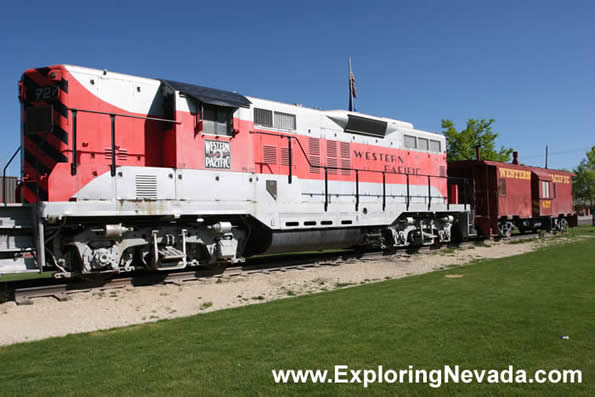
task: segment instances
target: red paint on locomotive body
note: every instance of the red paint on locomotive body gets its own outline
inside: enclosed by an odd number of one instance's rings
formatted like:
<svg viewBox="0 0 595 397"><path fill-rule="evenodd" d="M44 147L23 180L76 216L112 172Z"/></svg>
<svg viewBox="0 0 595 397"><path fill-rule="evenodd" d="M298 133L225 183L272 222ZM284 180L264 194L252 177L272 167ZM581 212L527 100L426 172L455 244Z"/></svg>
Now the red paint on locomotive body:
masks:
<svg viewBox="0 0 595 397"><path fill-rule="evenodd" d="M240 118L237 112L233 120L234 136L206 134L196 130L197 113L176 109L170 114L157 100L161 100L160 84L158 80L148 82L124 81L116 88L105 85L103 76L79 71L75 77L64 64L45 68L27 70L22 79L27 92L54 86L59 75L60 88L57 97L32 101L30 97L23 98L24 107L54 106L54 127L33 135L23 132L24 157L24 197L26 202L36 201L34 184L37 166L40 170L40 201L67 201L94 179L110 171L111 157L111 120L108 114L117 114L115 121L117 166L168 167L180 169L205 169L205 145L207 141L229 142L232 155L230 167L221 171L288 175L289 171L288 152L288 140L253 132L272 132L255 128L253 120ZM292 174L301 179L324 179L324 170L309 165L328 166L328 179L334 181L354 181L355 171L332 168L351 168L378 172L361 172L358 179L363 183L382 183L383 176L386 184L406 184L409 174L409 184L435 188L446 198L446 157L443 151L436 153L421 152L345 141L328 139L321 136L307 136L292 132L276 130L280 134L294 137L299 141L301 148L294 144L292 160ZM133 111L104 99L109 96L105 91L120 90L110 94L133 108L142 108L137 104L147 100L142 96L146 86L155 91L153 102L145 107L147 111ZM76 174L71 174L72 155L73 109L77 111ZM319 150L318 156L307 153L313 139ZM273 162L262 151L275 149L277 160ZM142 117L173 119L176 123L147 120ZM141 118L128 118L121 115Z"/></svg>
<svg viewBox="0 0 595 397"><path fill-rule="evenodd" d="M77 116L77 174L72 176L70 169L72 161L72 114L70 109L79 109L138 116L145 116L149 114L136 114L117 107L100 99L80 84L63 65L48 67L47 77L53 73L61 75L62 84L67 90L61 89L58 97L40 101L31 101L31 98L25 98L24 107L51 106L60 110L54 110L54 124L52 130L46 130L34 135L29 135L23 130L24 152L23 172L26 180L36 174L35 158L39 158L43 168L40 180L40 187L44 193L38 198L42 201L67 201L78 191L97 176L108 171L111 157L110 119L108 115L79 112ZM145 136L158 136L160 129L157 122L149 122L141 119L119 118L116 125L117 137L116 156L122 164L133 166L145 166ZM43 79L39 77L39 69L30 69L25 72L23 78L26 88L36 89L50 86L54 83L50 77ZM24 198L26 202L36 202L34 183L24 184ZM48 154L48 144L52 145L54 158L59 156L62 161L52 161ZM32 142L32 136L36 141Z"/></svg>
<svg viewBox="0 0 595 397"><path fill-rule="evenodd" d="M359 169L359 182L382 183L384 171L385 184L397 184L406 185L409 173L409 184L420 186L428 186L428 175L431 175L430 185L440 191L442 195L446 198L446 156L442 153L425 153L358 143L353 143L293 134L283 133L283 135L295 137L299 140L299 144L292 147L293 154L292 158L293 174L299 178L320 180L324 179L324 169L311 166L324 166L337 168L328 170L328 180L353 182L355 178L355 172L340 168ZM281 140L275 136L255 134L254 153L256 173L289 175L288 144L287 139ZM281 153L281 161L267 161L264 151L268 148L280 149ZM301 150L307 151L313 141L318 148L317 155L304 155ZM269 130L254 129L253 131L268 133ZM338 154L335 156L326 156L329 152ZM337 147L330 151L328 147Z"/></svg>
<svg viewBox="0 0 595 397"><path fill-rule="evenodd" d="M58 66L42 68L28 69L23 75L20 85L20 93L19 98L22 104L22 118L21 145L23 149L21 153L22 183L19 187L20 193L26 203L37 201L37 194L40 200L49 200L49 177L55 167L67 161L65 154L68 146L68 113L67 109L68 91L67 77L63 73L63 69ZM53 124L53 132L34 122L39 118L44 118Z"/></svg>

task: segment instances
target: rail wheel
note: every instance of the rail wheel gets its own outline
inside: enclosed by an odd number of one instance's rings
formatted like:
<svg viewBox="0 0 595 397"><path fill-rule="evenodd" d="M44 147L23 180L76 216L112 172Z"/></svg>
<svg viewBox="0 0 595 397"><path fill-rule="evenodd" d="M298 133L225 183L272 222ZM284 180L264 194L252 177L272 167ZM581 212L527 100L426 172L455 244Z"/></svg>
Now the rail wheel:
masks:
<svg viewBox="0 0 595 397"><path fill-rule="evenodd" d="M565 218L561 218L559 221L558 226L560 232L567 232L568 230L568 222Z"/></svg>
<svg viewBox="0 0 595 397"><path fill-rule="evenodd" d="M509 238L511 237L514 226L511 222L506 222L498 225L499 229L499 233L500 237Z"/></svg>

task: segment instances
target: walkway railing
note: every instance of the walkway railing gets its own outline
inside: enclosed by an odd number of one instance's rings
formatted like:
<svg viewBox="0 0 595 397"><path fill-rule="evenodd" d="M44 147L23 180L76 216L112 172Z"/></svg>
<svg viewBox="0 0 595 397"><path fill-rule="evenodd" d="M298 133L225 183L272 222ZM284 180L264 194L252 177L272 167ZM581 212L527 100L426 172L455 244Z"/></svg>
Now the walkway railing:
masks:
<svg viewBox="0 0 595 397"><path fill-rule="evenodd" d="M111 121L111 154L112 152L110 171L112 177L115 176L116 164L116 146L115 142L116 138L116 134L115 123L116 117L130 118L164 122L176 124L181 124L181 121L172 120L152 117L140 116L106 112L97 111L73 108L69 108L72 115L73 122L72 133L72 151L71 174L76 176L77 170L77 116L79 112L84 113L96 114L109 116Z"/></svg>
<svg viewBox="0 0 595 397"><path fill-rule="evenodd" d="M296 141L301 152L309 167L313 168L324 169L324 210L328 211L329 201L328 174L328 170L355 171L355 210L358 211L360 202L359 174L364 172L378 174L382 174L382 210L385 211L386 207L386 175L404 175L406 178L406 196L399 195L405 197L406 209L409 210L412 197L413 198L421 197L427 199L429 211L431 208L432 198L437 199L444 199L444 196L432 196L431 191L431 184L432 178L447 179L447 209L450 209L450 189L448 189L448 182L454 182L458 185L462 184L464 190L463 197L468 197L468 189L471 181L468 178L444 176L440 175L414 174L395 171L371 170L353 168L349 167L339 167L324 165L316 165L311 162L302 144L298 138L294 136L271 132L257 131L251 131L252 134L257 134L278 137L282 139L288 139L288 184L292 183L293 170L292 141ZM427 196L412 196L410 193L410 176L417 177L427 177L427 182L428 192ZM466 201L464 205L465 211L468 205Z"/></svg>
<svg viewBox="0 0 595 397"><path fill-rule="evenodd" d="M6 205L6 172L8 168L16 156L20 151L21 150L21 146L20 145L17 149L6 164L3 170L2 190L2 194L3 204Z"/></svg>

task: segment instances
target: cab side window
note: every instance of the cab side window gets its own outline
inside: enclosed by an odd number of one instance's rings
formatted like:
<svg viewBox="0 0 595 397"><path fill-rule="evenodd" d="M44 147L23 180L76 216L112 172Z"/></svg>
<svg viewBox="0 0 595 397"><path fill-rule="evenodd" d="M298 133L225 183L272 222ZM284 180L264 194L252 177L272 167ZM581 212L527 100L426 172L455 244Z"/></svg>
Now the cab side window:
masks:
<svg viewBox="0 0 595 397"><path fill-rule="evenodd" d="M203 132L207 134L218 135L224 135L231 136L233 127L233 108L204 104L203 107Z"/></svg>

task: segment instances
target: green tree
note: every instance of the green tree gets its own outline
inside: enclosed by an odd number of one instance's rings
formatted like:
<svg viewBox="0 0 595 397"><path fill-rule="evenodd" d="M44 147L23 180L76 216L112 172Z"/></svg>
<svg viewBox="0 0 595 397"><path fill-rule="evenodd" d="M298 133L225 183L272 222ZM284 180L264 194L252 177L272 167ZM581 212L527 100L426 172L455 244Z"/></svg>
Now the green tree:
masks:
<svg viewBox="0 0 595 397"><path fill-rule="evenodd" d="M573 184L574 197L588 205L593 209L595 202L595 145L586 154L586 158L582 160L578 166L574 170L576 177Z"/></svg>
<svg viewBox="0 0 595 397"><path fill-rule="evenodd" d="M453 122L446 119L442 121L442 128L447 141L447 161L460 160L468 160L475 159L475 146L481 145L481 158L487 160L506 162L510 161L510 157L514 149L502 147L498 150L495 149L495 141L498 136L498 134L492 130L492 125L495 121L494 119L484 120L467 119L466 128L460 131L456 129Z"/></svg>

